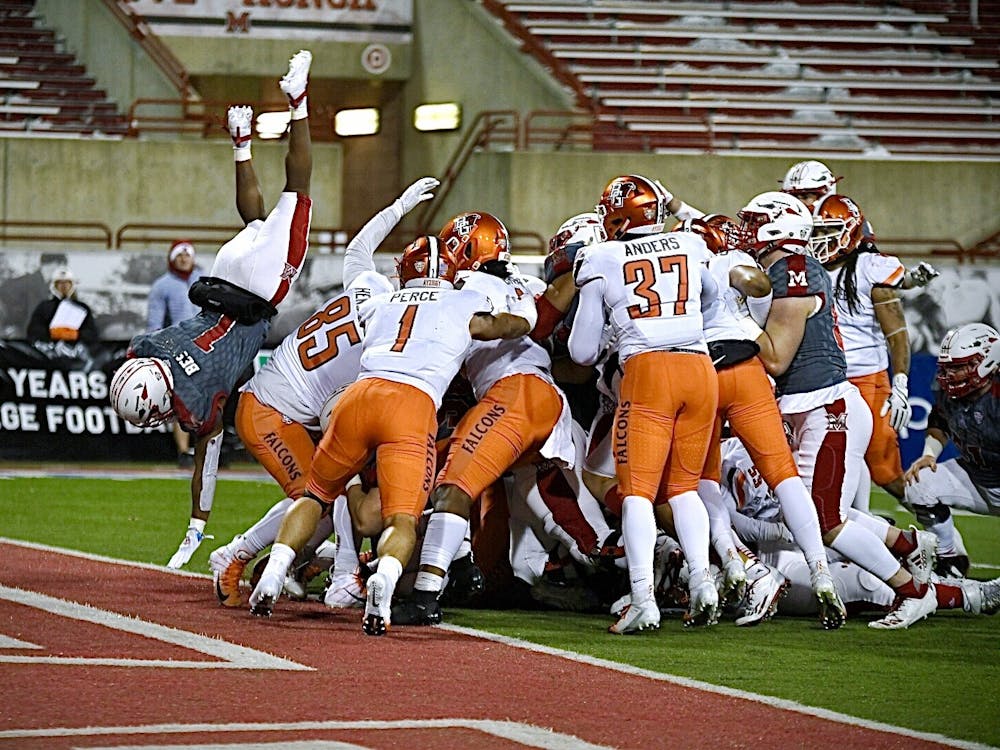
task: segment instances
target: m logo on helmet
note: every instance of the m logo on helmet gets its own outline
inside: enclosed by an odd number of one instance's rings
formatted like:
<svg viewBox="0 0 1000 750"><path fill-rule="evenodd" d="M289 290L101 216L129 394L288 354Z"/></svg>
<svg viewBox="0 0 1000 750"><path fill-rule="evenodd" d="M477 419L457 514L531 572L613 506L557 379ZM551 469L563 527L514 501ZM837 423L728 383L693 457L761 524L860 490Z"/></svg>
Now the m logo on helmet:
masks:
<svg viewBox="0 0 1000 750"><path fill-rule="evenodd" d="M624 207L625 199L632 193L636 192L638 186L633 182L628 182L620 181L612 184L607 199L610 206L614 208L620 208Z"/></svg>

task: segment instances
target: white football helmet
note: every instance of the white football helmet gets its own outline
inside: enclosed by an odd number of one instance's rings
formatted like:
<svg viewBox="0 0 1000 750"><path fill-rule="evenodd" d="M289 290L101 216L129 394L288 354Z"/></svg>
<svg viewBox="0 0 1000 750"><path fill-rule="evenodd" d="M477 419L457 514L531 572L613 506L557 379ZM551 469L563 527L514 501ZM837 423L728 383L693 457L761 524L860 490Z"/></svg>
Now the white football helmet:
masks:
<svg viewBox="0 0 1000 750"><path fill-rule="evenodd" d="M766 251L779 248L791 252L803 254L812 235L813 219L811 212L800 200L784 192L770 191L755 196L736 214L741 223L735 233L734 243L736 249L742 250L755 258Z"/></svg>
<svg viewBox="0 0 1000 750"><path fill-rule="evenodd" d="M794 195L804 193L818 193L822 196L833 192L838 178L834 176L829 168L821 162L812 160L795 163L787 172L782 182L782 191Z"/></svg>
<svg viewBox="0 0 1000 750"><path fill-rule="evenodd" d="M993 328L982 323L970 323L949 331L942 341L938 358L937 382L948 397L961 398L977 391L988 383L1000 365L1000 334Z"/></svg>
<svg viewBox="0 0 1000 750"><path fill-rule="evenodd" d="M560 226L555 234L549 241L549 248L551 252L570 244L581 243L586 246L605 241L607 237L602 221L594 211L575 215L568 219Z"/></svg>
<svg viewBox="0 0 1000 750"><path fill-rule="evenodd" d="M173 390L173 379L169 364L164 360L156 358L135 358L127 360L115 373L110 384L110 398L113 409L122 418L138 427L152 427L167 421L173 414L172 400Z"/></svg>

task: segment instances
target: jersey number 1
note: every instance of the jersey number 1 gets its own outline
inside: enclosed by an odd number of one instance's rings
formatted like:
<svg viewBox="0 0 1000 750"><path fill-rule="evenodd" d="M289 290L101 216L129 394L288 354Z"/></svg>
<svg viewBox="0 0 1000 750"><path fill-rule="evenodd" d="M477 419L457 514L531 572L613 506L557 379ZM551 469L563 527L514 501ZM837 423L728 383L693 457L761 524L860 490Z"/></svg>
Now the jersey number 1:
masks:
<svg viewBox="0 0 1000 750"><path fill-rule="evenodd" d="M408 305L403 314L400 321L397 337L390 351L399 353L403 351L411 335L418 307L417 305Z"/></svg>

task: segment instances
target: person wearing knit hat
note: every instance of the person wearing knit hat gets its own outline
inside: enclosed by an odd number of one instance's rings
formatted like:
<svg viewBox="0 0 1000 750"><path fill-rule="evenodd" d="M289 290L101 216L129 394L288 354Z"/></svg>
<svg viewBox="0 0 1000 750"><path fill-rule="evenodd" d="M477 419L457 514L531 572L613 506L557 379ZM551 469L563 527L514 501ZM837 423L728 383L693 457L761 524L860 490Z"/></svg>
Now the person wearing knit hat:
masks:
<svg viewBox="0 0 1000 750"><path fill-rule="evenodd" d="M50 297L39 304L34 310L27 326L27 338L32 341L52 342L56 341L92 343L99 339L99 331L90 308L76 298L76 279L68 267L58 267L53 273L50 280Z"/></svg>
<svg viewBox="0 0 1000 750"><path fill-rule="evenodd" d="M152 332L192 317L199 313L199 308L191 302L188 295L190 288L202 275L202 269L196 265L195 248L189 240L182 239L172 242L167 254L167 271L153 282L148 299L146 332ZM178 464L182 469L194 466L194 455L190 443L190 436L174 420L173 434L178 456Z"/></svg>

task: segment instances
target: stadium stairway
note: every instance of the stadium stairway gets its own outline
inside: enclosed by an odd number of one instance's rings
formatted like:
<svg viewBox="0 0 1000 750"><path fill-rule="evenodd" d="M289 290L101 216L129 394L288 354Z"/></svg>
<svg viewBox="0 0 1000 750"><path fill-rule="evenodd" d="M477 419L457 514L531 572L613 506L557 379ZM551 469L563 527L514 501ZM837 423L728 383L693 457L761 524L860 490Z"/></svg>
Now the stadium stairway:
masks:
<svg viewBox="0 0 1000 750"><path fill-rule="evenodd" d="M121 137L127 132L127 121L103 90L96 88L95 82L77 62L74 56L63 49L63 44L54 31L43 26L36 14L34 0L0 0L0 135L77 137L90 136Z"/></svg>

